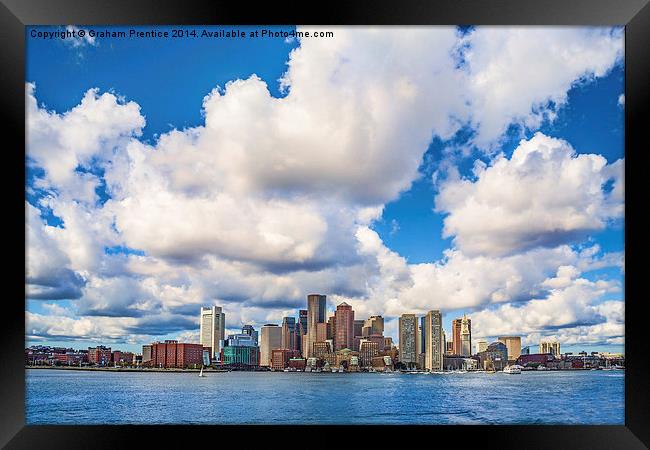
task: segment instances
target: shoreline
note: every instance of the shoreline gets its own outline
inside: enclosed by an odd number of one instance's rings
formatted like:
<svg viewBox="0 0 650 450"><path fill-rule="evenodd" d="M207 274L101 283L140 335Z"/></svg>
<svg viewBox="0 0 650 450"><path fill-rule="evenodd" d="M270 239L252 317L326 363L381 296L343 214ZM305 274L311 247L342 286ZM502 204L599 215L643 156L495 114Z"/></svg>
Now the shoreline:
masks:
<svg viewBox="0 0 650 450"><path fill-rule="evenodd" d="M119 367L90 367L68 366L25 366L25 369L48 370L79 371L119 372L141 372L145 373L149 372L162 373L199 373L201 369L163 368L141 368ZM297 373L330 374L328 373L338 374L342 372L337 372L322 371L320 372L294 371L250 370L242 370L212 369L204 368L203 373L249 372L270 373ZM592 369L585 369L577 368L575 369L547 370L542 371L534 370L525 370L521 373L528 372L542 373L551 372L583 372L592 371ZM398 371L386 372L373 372L359 371L357 372L344 372L342 373L380 373L407 374L411 373L416 374L422 374L427 372L402 372ZM465 373L486 373L482 371L469 371ZM445 373L454 373L454 371L444 372ZM616 370L620 372L625 370Z"/></svg>
<svg viewBox="0 0 650 450"><path fill-rule="evenodd" d="M25 366L25 369L50 370L91 371L114 372L149 372L172 373L199 373L201 369L162 368L140 368L118 367L90 367L68 366ZM219 373L230 372L229 370L221 369L205 369L204 367L203 373Z"/></svg>

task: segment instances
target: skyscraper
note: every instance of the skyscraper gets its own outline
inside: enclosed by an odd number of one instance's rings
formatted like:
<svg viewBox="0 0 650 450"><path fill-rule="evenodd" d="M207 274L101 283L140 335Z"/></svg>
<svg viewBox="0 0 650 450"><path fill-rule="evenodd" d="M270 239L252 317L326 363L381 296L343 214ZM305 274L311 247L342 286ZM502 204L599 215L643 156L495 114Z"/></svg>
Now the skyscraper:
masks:
<svg viewBox="0 0 650 450"><path fill-rule="evenodd" d="M476 354L477 353L483 352L487 350L488 345L487 341L483 340L481 340L477 342Z"/></svg>
<svg viewBox="0 0 650 450"><path fill-rule="evenodd" d="M365 320L354 320L353 325L353 337L363 336L362 335L362 329L364 325Z"/></svg>
<svg viewBox="0 0 650 450"><path fill-rule="evenodd" d="M294 350L297 349L296 338L296 324L295 317L284 317L282 324L282 340L281 347L284 349Z"/></svg>
<svg viewBox="0 0 650 450"><path fill-rule="evenodd" d="M258 333L254 328L252 325L244 325L242 328L242 334L250 335L255 344L255 346L259 345L259 340Z"/></svg>
<svg viewBox="0 0 650 450"><path fill-rule="evenodd" d="M210 307L201 307L200 314L200 343L205 347L210 347L213 359L217 359L220 354L221 348L221 343L224 339L225 331L225 314L223 312L221 307L214 306Z"/></svg>
<svg viewBox="0 0 650 450"><path fill-rule="evenodd" d="M539 353L543 354L550 353L554 355L555 356L559 356L560 354L560 343L557 341L541 341L540 344L540 348Z"/></svg>
<svg viewBox="0 0 650 450"><path fill-rule="evenodd" d="M427 336L425 350L425 369L431 371L441 371L443 368L443 358L444 350L442 320L442 313L438 310L432 310L427 313L425 317L425 326Z"/></svg>
<svg viewBox="0 0 650 450"><path fill-rule="evenodd" d="M424 316L420 318L420 353L425 353L426 345L426 316Z"/></svg>
<svg viewBox="0 0 650 450"><path fill-rule="evenodd" d="M337 306L335 314L335 324L334 328L335 336L334 341L335 347L335 351L337 351L345 348L352 349L353 345L354 323L354 312L351 306L344 302Z"/></svg>
<svg viewBox="0 0 650 450"><path fill-rule="evenodd" d="M364 325L362 329L362 335L365 337L373 335L383 335L384 329L384 320L382 316L372 316L366 320Z"/></svg>
<svg viewBox="0 0 650 450"><path fill-rule="evenodd" d="M465 356L471 356L471 319L468 319L465 314L462 318L454 319L452 322L453 350L454 354Z"/></svg>
<svg viewBox="0 0 650 450"><path fill-rule="evenodd" d="M508 360L512 362L517 360L521 354L521 336L502 336L498 337L498 341L503 343L506 345L508 353Z"/></svg>
<svg viewBox="0 0 650 450"><path fill-rule="evenodd" d="M281 348L282 344L282 328L275 324L266 324L261 328L260 345L260 366L271 366L272 349L276 349Z"/></svg>
<svg viewBox="0 0 650 450"><path fill-rule="evenodd" d="M414 314L403 314L399 320L399 358L401 362L411 367L417 363L417 339L418 335L417 331L418 327L417 318Z"/></svg>
<svg viewBox="0 0 650 450"><path fill-rule="evenodd" d="M331 315L328 319L327 324L327 339L335 340L336 332L336 317Z"/></svg>
<svg viewBox="0 0 650 450"><path fill-rule="evenodd" d="M307 357L311 357L313 353L313 343L317 341L317 324L321 323L325 324L326 300L326 295L310 294L307 299L308 304L307 323L307 341L306 339L307 349L306 353Z"/></svg>
<svg viewBox="0 0 650 450"><path fill-rule="evenodd" d="M307 320L308 310L299 310L298 322L296 325L296 334L297 348L303 352L303 341L307 334Z"/></svg>

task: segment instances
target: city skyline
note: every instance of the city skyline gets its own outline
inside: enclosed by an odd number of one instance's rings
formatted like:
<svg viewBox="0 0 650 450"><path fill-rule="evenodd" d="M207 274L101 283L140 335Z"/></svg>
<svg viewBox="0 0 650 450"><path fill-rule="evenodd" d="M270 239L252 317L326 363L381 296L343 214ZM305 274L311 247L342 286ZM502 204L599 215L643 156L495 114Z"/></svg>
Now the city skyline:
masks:
<svg viewBox="0 0 650 450"><path fill-rule="evenodd" d="M419 318L416 314L404 313L399 317L399 331L396 346L391 336L384 336L384 318L379 314L364 320L354 320L354 311L344 302L336 306L335 313L325 321L326 314L322 316L318 311L326 311L327 295L311 294L307 296L307 307L312 309L312 314L307 310L299 310L299 314L304 312L315 320L316 336L311 342L294 317L284 317L281 325L271 323L263 325L258 332L251 324L243 325L240 331L223 336L216 346L218 352L207 352L213 345L214 333L204 334L203 329L216 327L215 331L224 330L225 314L220 306L200 307L201 343L185 342L180 345L201 345L209 360L223 364L221 351L230 347L256 347L259 357L257 365L271 367L271 355L277 350L296 352L294 356L307 360L314 356L314 344L326 344L331 354L347 351L359 352L365 341L376 342L379 337L383 343L381 349L396 349L395 360L405 364L409 368L419 367L430 371L443 370L441 357L475 357L491 346L501 343L507 351L509 363L513 363L522 355L529 355L532 344L522 349L521 336L500 336L489 344L483 340L478 341L476 347L472 346L469 327L472 320L465 315L452 320L451 340L446 338L441 312L433 309ZM557 357L562 355L561 342L553 339L541 339L539 343L539 351L536 355L552 354ZM349 330L350 336L342 332L325 328L334 320L339 323L349 322L345 329ZM142 362L146 361L147 348L153 345L174 342L179 340L158 340L142 346ZM364 326L354 327L354 321ZM563 352L569 356L575 352ZM118 355L124 350L115 350ZM213 317L217 317L217 322L213 322ZM96 348L106 348L103 344ZM131 352L132 357L139 354ZM583 350L575 353L587 353ZM337 312L344 315L337 317Z"/></svg>
<svg viewBox="0 0 650 450"><path fill-rule="evenodd" d="M538 346L541 341L559 339L563 351L582 350L622 351L624 341L623 150L623 40L621 28L557 28L427 27L405 30L348 29L333 27L334 37L311 40L198 40L179 43L101 38L71 42L30 40L27 47L26 344L51 343L74 346L106 344L132 352L144 343L169 339L199 343L198 308L219 305L227 316L224 335L239 333L243 325L282 324L284 317L295 317L297 327L307 294L319 291L329 297L325 323L342 302L352 306L354 318L340 316L347 335L357 320L383 315L385 335L397 340L400 315L440 310L447 340L453 335L452 319L471 317L471 352L478 341L521 335L521 347ZM160 75L161 62L187 67L187 74ZM127 76L137 67L142 77Z"/></svg>

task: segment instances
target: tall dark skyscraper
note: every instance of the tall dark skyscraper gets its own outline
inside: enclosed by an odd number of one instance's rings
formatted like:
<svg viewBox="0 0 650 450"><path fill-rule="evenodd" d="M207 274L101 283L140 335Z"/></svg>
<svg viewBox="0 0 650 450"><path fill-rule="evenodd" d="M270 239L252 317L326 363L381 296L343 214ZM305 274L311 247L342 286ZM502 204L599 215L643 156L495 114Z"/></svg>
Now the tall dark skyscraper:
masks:
<svg viewBox="0 0 650 450"><path fill-rule="evenodd" d="M364 325L365 321L363 320L354 320L353 325L353 337L363 336L362 335L362 329Z"/></svg>
<svg viewBox="0 0 650 450"><path fill-rule="evenodd" d="M307 336L308 322L308 310L299 310L299 315L298 322L296 325L296 333L297 349L302 352L302 348L303 336Z"/></svg>
<svg viewBox="0 0 650 450"><path fill-rule="evenodd" d="M426 343L426 316L424 316L420 318L420 332L421 330L420 339L420 351L421 353L425 353Z"/></svg>

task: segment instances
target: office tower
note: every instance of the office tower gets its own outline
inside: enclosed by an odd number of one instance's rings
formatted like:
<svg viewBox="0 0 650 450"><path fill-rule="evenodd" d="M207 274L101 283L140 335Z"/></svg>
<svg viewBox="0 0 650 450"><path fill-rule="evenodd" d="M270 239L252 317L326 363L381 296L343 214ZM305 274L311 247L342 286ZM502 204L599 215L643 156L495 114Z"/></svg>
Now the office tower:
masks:
<svg viewBox="0 0 650 450"><path fill-rule="evenodd" d="M446 334L443 327L442 332L442 344L443 360L444 358L444 354L446 350Z"/></svg>
<svg viewBox="0 0 650 450"><path fill-rule="evenodd" d="M304 337L306 337L307 331L307 318L308 310L299 310L299 314L298 321L296 324L296 337L297 349L301 351L301 355L303 351L303 345Z"/></svg>
<svg viewBox="0 0 650 450"><path fill-rule="evenodd" d="M294 350L297 349L296 338L296 322L294 317L284 317L282 324L282 342L281 347L284 349Z"/></svg>
<svg viewBox="0 0 650 450"><path fill-rule="evenodd" d="M301 354L303 358L307 358L308 350L308 337L305 333L305 335L301 336Z"/></svg>
<svg viewBox="0 0 650 450"><path fill-rule="evenodd" d="M354 320L353 325L353 337L363 336L362 335L362 329L364 325L365 320Z"/></svg>
<svg viewBox="0 0 650 450"><path fill-rule="evenodd" d="M441 371L443 368L443 355L444 351L443 342L442 313L438 310L432 310L427 313L425 317L425 327L427 332L427 336L425 350L425 369L431 371Z"/></svg>
<svg viewBox="0 0 650 450"><path fill-rule="evenodd" d="M316 326L315 341L313 342L323 342L327 340L327 324L325 323L317 323Z"/></svg>
<svg viewBox="0 0 650 450"><path fill-rule="evenodd" d="M335 340L336 331L336 317L334 316L330 316L327 322L327 339Z"/></svg>
<svg viewBox="0 0 650 450"><path fill-rule="evenodd" d="M411 367L417 364L417 327L418 329L417 317L413 314L403 314L399 320L399 357L400 361L410 367Z"/></svg>
<svg viewBox="0 0 650 450"><path fill-rule="evenodd" d="M260 366L271 366L272 349L276 349L281 348L282 344L282 328L275 324L267 324L262 327L260 335Z"/></svg>
<svg viewBox="0 0 650 450"><path fill-rule="evenodd" d="M347 348L351 350L353 346L354 320L354 312L349 304L343 302L337 306L335 314L335 336L334 341L335 347L335 351Z"/></svg>
<svg viewBox="0 0 650 450"><path fill-rule="evenodd" d="M424 316L420 318L420 353L425 353L426 345L426 316Z"/></svg>
<svg viewBox="0 0 650 450"><path fill-rule="evenodd" d="M245 334L251 336L256 346L259 345L259 340L258 333L254 328L252 325L244 325L242 328L242 334Z"/></svg>
<svg viewBox="0 0 650 450"><path fill-rule="evenodd" d="M460 343L461 355L468 357L472 355L471 346L471 319L468 319L464 314L461 324Z"/></svg>
<svg viewBox="0 0 650 450"><path fill-rule="evenodd" d="M308 307L307 320L307 357L311 357L313 352L313 343L318 341L317 336L317 323L325 324L326 300L326 295L310 294L307 298ZM325 336L322 340L326 340Z"/></svg>
<svg viewBox="0 0 650 450"><path fill-rule="evenodd" d="M538 351L542 354L550 353L554 355L555 356L560 356L560 343L557 341L541 341L540 344L540 351Z"/></svg>
<svg viewBox="0 0 650 450"><path fill-rule="evenodd" d="M383 335L384 329L384 320L382 316L372 316L366 320L362 329L362 336L367 337L365 336L378 335Z"/></svg>
<svg viewBox="0 0 650 450"><path fill-rule="evenodd" d="M487 341L481 340L477 342L477 349L476 353L478 353L483 352L487 350L488 345Z"/></svg>
<svg viewBox="0 0 650 450"><path fill-rule="evenodd" d="M462 318L454 319L452 322L453 353L457 355L466 356L471 356L471 319L468 319L465 314Z"/></svg>
<svg viewBox="0 0 650 450"><path fill-rule="evenodd" d="M224 342L224 346L257 346L257 343L252 336L248 334L243 333L241 334L230 334Z"/></svg>
<svg viewBox="0 0 650 450"><path fill-rule="evenodd" d="M521 354L521 336L502 336L498 337L498 341L503 343L506 345L508 353L508 361L516 361Z"/></svg>
<svg viewBox="0 0 650 450"><path fill-rule="evenodd" d="M445 353L449 355L453 355L453 341L446 341L445 346Z"/></svg>
<svg viewBox="0 0 650 450"><path fill-rule="evenodd" d="M225 327L225 314L223 312L221 307L213 306L211 307L201 307L200 316L200 344L211 349L212 355L212 359L218 359L221 349L221 343L224 339Z"/></svg>

